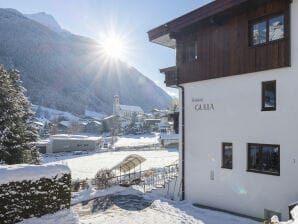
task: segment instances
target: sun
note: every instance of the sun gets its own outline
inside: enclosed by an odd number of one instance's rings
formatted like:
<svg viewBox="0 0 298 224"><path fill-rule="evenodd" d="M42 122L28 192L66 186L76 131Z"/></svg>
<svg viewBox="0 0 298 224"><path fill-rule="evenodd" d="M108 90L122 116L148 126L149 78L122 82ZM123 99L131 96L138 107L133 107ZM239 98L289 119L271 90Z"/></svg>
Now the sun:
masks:
<svg viewBox="0 0 298 224"><path fill-rule="evenodd" d="M121 55L122 57L125 50L124 44L119 38L115 37L109 37L104 41L103 46L104 53L108 56L114 58L121 58Z"/></svg>
<svg viewBox="0 0 298 224"><path fill-rule="evenodd" d="M125 60L126 57L128 52L128 46L126 41L125 38L113 32L110 32L100 38L100 44L102 51L103 55L110 59L116 59Z"/></svg>

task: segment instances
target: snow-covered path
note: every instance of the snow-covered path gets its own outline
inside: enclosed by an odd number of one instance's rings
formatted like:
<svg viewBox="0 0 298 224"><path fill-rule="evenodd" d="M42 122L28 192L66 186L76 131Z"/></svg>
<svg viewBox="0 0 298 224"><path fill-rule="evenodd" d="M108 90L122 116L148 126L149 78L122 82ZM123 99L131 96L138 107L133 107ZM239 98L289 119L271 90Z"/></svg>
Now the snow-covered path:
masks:
<svg viewBox="0 0 298 224"><path fill-rule="evenodd" d="M221 223L226 224L256 224L257 222L225 213L198 208L193 206L189 203L185 202L177 202L169 200L153 194L143 194L137 190L129 189L116 194L107 195L85 202L79 203L72 207L76 213L80 216L80 222L83 224L95 224L99 223L112 224L116 223L119 224L128 224L132 223L137 224L141 223L144 224L155 224L159 223L168 224L179 224L183 223L192 224L217 224Z"/></svg>

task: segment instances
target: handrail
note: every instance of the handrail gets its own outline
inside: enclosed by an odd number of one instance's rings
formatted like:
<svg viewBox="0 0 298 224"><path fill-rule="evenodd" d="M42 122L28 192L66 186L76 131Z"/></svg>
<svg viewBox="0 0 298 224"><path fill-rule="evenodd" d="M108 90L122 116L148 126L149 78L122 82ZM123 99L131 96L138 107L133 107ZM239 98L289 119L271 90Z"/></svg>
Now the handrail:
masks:
<svg viewBox="0 0 298 224"><path fill-rule="evenodd" d="M157 185L161 185L163 186L172 179L177 177L179 171L179 167L178 163L176 163L160 168L154 168L137 172L124 174L111 177L108 179L110 184L107 187L118 185L122 185L126 186L133 185L139 185L143 187L144 189L144 193L146 190L146 186L152 187L156 187ZM77 181L72 184L75 185L82 189L88 188L88 185L98 186L96 182L97 181L94 177L93 179L89 180L88 179L77 182Z"/></svg>

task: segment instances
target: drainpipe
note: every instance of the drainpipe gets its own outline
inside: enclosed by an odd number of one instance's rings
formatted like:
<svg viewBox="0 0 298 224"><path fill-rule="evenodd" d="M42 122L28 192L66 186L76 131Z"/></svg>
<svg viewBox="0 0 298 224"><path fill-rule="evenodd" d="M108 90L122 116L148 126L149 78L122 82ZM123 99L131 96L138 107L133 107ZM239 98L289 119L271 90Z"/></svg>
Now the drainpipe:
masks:
<svg viewBox="0 0 298 224"><path fill-rule="evenodd" d="M182 122L181 126L182 132L182 139L181 146L182 144L181 153L182 154L181 157L182 157L181 161L182 165L181 170L182 177L181 178L181 200L185 200L185 91L183 86L179 85L178 77L179 77L178 71L178 67L176 71L177 77L177 84L176 86L181 89L181 94L182 100L181 98L181 103L182 109L181 107L182 115Z"/></svg>

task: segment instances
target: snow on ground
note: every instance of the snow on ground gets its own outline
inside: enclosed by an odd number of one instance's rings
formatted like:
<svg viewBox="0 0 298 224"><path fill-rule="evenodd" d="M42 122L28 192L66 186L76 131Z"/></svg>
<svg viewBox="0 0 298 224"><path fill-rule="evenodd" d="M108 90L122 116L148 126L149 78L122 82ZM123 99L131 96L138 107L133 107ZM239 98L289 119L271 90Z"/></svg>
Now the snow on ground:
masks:
<svg viewBox="0 0 298 224"><path fill-rule="evenodd" d="M74 213L72 209L65 209L53 214L51 214L45 215L39 218L34 217L34 218L27 219L19 223L20 224L62 224L79 224L79 218L76 213Z"/></svg>
<svg viewBox="0 0 298 224"><path fill-rule="evenodd" d="M95 189L91 187L87 189L79 191L80 192L72 192L72 195L71 204L74 205L78 203L94 199L95 198L107 195L120 193L127 189L127 188L119 186L113 186L111 187L106 189L100 190L95 190Z"/></svg>
<svg viewBox="0 0 298 224"><path fill-rule="evenodd" d="M159 135L141 135L138 137L137 137L134 135L131 136L119 137L116 143L114 144L115 148L124 147L135 147L148 146L156 144L158 144L158 141Z"/></svg>
<svg viewBox="0 0 298 224"><path fill-rule="evenodd" d="M109 189L99 191L96 193L97 198L92 200L86 201L92 195L85 191L82 191L78 194L81 194L82 203L77 202L70 210L63 210L54 214L42 216L41 218L33 218L25 220L20 224L35 224L39 223L48 224L96 224L100 223L105 224L124 224L131 223L154 224L158 223L169 224L179 224L183 223L192 224L257 224L257 222L252 220L217 211L199 208L193 206L187 202L180 202L172 201L156 195L148 193L144 194L140 191L132 187L128 188L118 187L114 187Z"/></svg>
<svg viewBox="0 0 298 224"><path fill-rule="evenodd" d="M27 180L37 180L44 177L51 178L57 176L59 177L64 175L65 174L70 172L69 168L67 166L60 164L55 164L51 163L53 164L35 165L22 164L14 165L6 165L0 166L0 185L12 182Z"/></svg>
<svg viewBox="0 0 298 224"><path fill-rule="evenodd" d="M77 117L74 115L68 112L58 110L42 106L34 105L32 105L32 110L36 112L38 109L39 111L39 118L41 119L45 118L48 120L53 120L54 118L63 117L67 119L67 120L74 121L79 121L79 117Z"/></svg>
<svg viewBox="0 0 298 224"><path fill-rule="evenodd" d="M93 178L98 170L102 168L111 168L119 163L126 157L132 154L137 154L145 158L147 160L141 164L141 169L146 170L152 168L158 168L166 166L171 164L178 160L178 151L157 150L155 151L123 151L113 152L93 153L78 155L71 155L73 154L65 155L51 155L43 158L44 163L58 162L64 164L66 164L70 167L72 175L72 179L78 179Z"/></svg>
<svg viewBox="0 0 298 224"><path fill-rule="evenodd" d="M99 194L99 198L81 203L77 203L73 208L80 217L80 222L83 224L95 224L100 223L111 224L115 223L119 224L124 223L133 223L154 224L158 223L169 224L183 223L196 224L216 224L220 223L227 224L255 224L258 222L244 218L221 212L194 207L189 202L175 202L153 194L144 194L136 189L130 188L117 188L110 191L110 192L114 191L113 194L106 193L106 196L103 190Z"/></svg>

